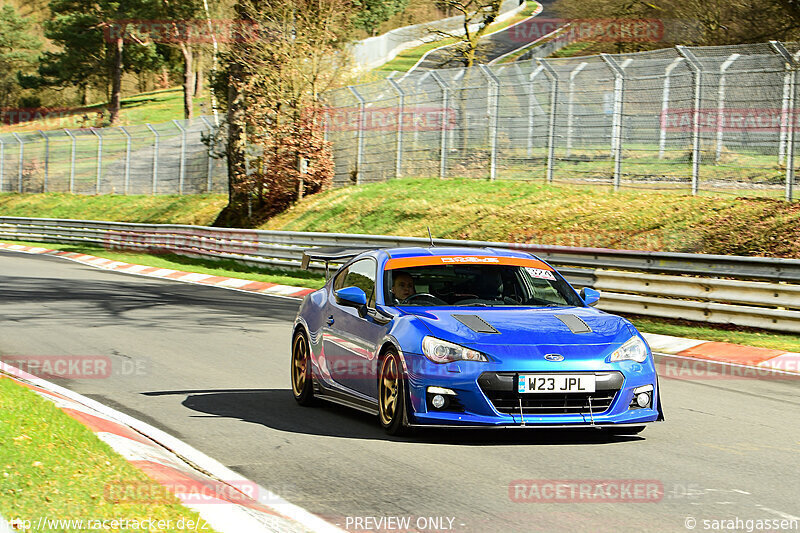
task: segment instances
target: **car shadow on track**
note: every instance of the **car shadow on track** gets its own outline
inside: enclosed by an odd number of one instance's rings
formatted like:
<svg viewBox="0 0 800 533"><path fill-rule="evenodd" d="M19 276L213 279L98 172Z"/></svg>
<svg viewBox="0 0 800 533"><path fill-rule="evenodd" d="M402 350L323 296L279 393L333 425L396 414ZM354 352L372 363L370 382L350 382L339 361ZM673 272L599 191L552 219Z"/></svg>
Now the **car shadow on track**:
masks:
<svg viewBox="0 0 800 533"><path fill-rule="evenodd" d="M491 429L416 429L407 437L394 437L384 434L375 416L325 402L320 402L314 407L302 407L297 405L289 389L228 389L224 390L185 390L145 392L149 396L186 396L181 405L203 414L236 419L265 426L280 431L342 438L417 442L430 444L463 445L568 445L620 443L645 440L638 436L613 436L597 429L537 429L533 428Z"/></svg>

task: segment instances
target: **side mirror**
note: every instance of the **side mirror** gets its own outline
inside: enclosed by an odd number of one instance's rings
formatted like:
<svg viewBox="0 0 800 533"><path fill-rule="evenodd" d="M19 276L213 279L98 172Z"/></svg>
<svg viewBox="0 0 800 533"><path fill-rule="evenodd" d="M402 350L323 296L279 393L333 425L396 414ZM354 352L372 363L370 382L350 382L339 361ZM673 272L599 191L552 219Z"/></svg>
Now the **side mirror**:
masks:
<svg viewBox="0 0 800 533"><path fill-rule="evenodd" d="M361 317L365 316L366 312L367 297L364 291L357 287L354 286L350 287L346 287L335 291L335 297L338 304L357 308Z"/></svg>
<svg viewBox="0 0 800 533"><path fill-rule="evenodd" d="M580 296L586 305L594 307L597 303L600 298L600 292L596 290L591 288L586 287L580 290Z"/></svg>

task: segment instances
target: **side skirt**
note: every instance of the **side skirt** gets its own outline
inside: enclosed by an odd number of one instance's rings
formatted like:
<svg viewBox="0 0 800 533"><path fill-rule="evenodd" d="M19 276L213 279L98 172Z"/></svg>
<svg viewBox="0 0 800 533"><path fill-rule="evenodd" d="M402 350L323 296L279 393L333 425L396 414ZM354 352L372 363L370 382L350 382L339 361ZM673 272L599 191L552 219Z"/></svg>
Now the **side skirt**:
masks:
<svg viewBox="0 0 800 533"><path fill-rule="evenodd" d="M347 407L353 408L371 415L377 416L379 413L377 402L365 399L343 391L325 387L315 380L314 382L315 394L321 399Z"/></svg>

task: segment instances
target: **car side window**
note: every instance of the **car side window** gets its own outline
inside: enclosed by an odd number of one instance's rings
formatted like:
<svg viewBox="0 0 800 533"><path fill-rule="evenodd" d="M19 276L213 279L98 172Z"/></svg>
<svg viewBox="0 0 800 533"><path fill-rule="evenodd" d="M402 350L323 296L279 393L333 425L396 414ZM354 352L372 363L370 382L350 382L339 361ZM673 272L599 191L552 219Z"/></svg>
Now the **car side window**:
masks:
<svg viewBox="0 0 800 533"><path fill-rule="evenodd" d="M336 273L335 278L333 281L332 287L333 291L338 290L346 286L345 283L349 269L351 267L345 267Z"/></svg>
<svg viewBox="0 0 800 533"><path fill-rule="evenodd" d="M341 276L343 282L340 288L353 286L361 288L366 294L368 307L375 308L375 290L377 265L375 261L371 259L364 259L353 263L345 274ZM335 282L334 289L337 289Z"/></svg>

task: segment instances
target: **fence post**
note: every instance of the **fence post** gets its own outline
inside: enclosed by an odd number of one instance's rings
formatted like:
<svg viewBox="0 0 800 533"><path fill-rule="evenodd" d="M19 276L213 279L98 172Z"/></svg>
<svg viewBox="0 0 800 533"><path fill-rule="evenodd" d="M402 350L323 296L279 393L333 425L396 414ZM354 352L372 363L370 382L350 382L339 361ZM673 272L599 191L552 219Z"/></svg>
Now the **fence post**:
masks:
<svg viewBox="0 0 800 533"><path fill-rule="evenodd" d="M4 192L3 191L4 181L4 175L5 143L1 137L0 140L0 193Z"/></svg>
<svg viewBox="0 0 800 533"><path fill-rule="evenodd" d="M208 126L209 130L209 145L208 149L207 170L207 193L210 193L212 188L213 159L212 155L215 138L215 132L212 126L205 117L201 117L204 123Z"/></svg>
<svg viewBox="0 0 800 533"><path fill-rule="evenodd" d="M179 167L179 195L183 195L185 175L186 142L186 131L179 123L177 119L173 119L173 123L179 130L181 134L180 164Z"/></svg>
<svg viewBox="0 0 800 533"><path fill-rule="evenodd" d="M700 109L702 94L702 69L700 63L691 51L684 46L678 45L676 48L679 54L685 58L692 71L694 80L693 113L693 118L692 125L693 129L692 154L692 194L697 196L699 189L699 169L701 156L700 151Z"/></svg>
<svg viewBox="0 0 800 533"><path fill-rule="evenodd" d="M535 78L544 70L544 66L540 65L530 73L528 80L528 119L527 142L527 157L532 157L533 153L534 123L535 116L534 109L535 105L539 105L535 97L533 85Z"/></svg>
<svg viewBox="0 0 800 533"><path fill-rule="evenodd" d="M364 134L366 117L365 110L365 99L360 94L354 86L348 86L348 88L359 101L359 118L357 136L357 149L355 171L356 181L356 185L359 185L361 181L361 175L363 163L363 152Z"/></svg>
<svg viewBox="0 0 800 533"><path fill-rule="evenodd" d="M100 188L102 165L102 154L103 138L98 129L93 128L92 126L91 130L98 138L97 160L96 183L96 194L100 194Z"/></svg>
<svg viewBox="0 0 800 533"><path fill-rule="evenodd" d="M153 133L154 137L153 165L152 168L152 195L155 195L157 191L158 162L159 148L159 136L158 132L154 129L150 123L146 123L147 128Z"/></svg>
<svg viewBox="0 0 800 533"><path fill-rule="evenodd" d="M45 133L41 130L38 130L38 133L44 138L45 144L45 166L43 188L43 193L46 193L48 189L49 167L49 139Z"/></svg>
<svg viewBox="0 0 800 533"><path fill-rule="evenodd" d="M620 189L621 179L622 116L623 110L624 84L625 78L623 69L632 61L630 58L625 61L621 67L610 55L602 53L601 57L606 63L612 71L614 76L614 103L612 119L611 148L611 154L614 159L614 190Z"/></svg>
<svg viewBox="0 0 800 533"><path fill-rule="evenodd" d="M574 116L574 101L575 79L580 72L589 64L585 62L581 62L576 68L571 71L569 79L568 100L567 133L565 157L569 157L571 154L572 145L574 130L573 126Z"/></svg>
<svg viewBox="0 0 800 533"><path fill-rule="evenodd" d="M537 63L543 67L551 83L550 98L550 103L547 146L548 153L547 158L547 163L546 178L548 182L553 182L554 166L555 134L555 128L559 81L558 74L546 60L541 58L536 58Z"/></svg>
<svg viewBox="0 0 800 533"><path fill-rule="evenodd" d="M76 139L74 135L66 128L64 130L67 135L71 138L71 149L70 168L69 191L71 194L74 193L74 182L75 170L76 148Z"/></svg>
<svg viewBox="0 0 800 533"><path fill-rule="evenodd" d="M23 168L24 148L24 144L22 140L16 132L12 132L12 134L16 139L19 144L18 170L18 192L21 193L23 192Z"/></svg>
<svg viewBox="0 0 800 533"><path fill-rule="evenodd" d="M662 99L660 123L659 153L658 158L663 160L666 141L666 119L669 107L670 85L670 77L672 72L680 63L684 61L684 57L677 57L666 67L662 93Z"/></svg>
<svg viewBox="0 0 800 533"><path fill-rule="evenodd" d="M390 77L387 80L397 93L399 101L399 107L397 115L396 148L395 178L399 178L402 173L403 125L405 106L405 92L395 80ZM397 71L392 71L392 77L396 72Z"/></svg>
<svg viewBox="0 0 800 533"><path fill-rule="evenodd" d="M442 115L442 122L440 128L440 155L439 176L440 180L446 177L447 153L447 110L449 106L449 88L446 82L433 70L431 76L440 88L442 97L441 101Z"/></svg>
<svg viewBox="0 0 800 533"><path fill-rule="evenodd" d="M794 172L794 133L796 117L795 117L796 79L797 70L800 66L798 59L800 56L800 51L793 57L780 41L770 41L773 50L781 56L785 63L785 67L789 75L788 94L789 98L785 106L788 122L782 120L782 124L787 123L785 138L786 147L785 151L786 161L785 196L786 201L791 202L793 198Z"/></svg>
<svg viewBox="0 0 800 533"><path fill-rule="evenodd" d="M492 86L493 101L490 125L490 180L496 180L497 154L498 124L500 105L500 90L501 82L489 68L484 64L480 64L479 67L486 77L488 85Z"/></svg>
<svg viewBox="0 0 800 533"><path fill-rule="evenodd" d="M726 71L741 54L733 53L720 65L720 77L718 91L717 121L716 144L715 162L719 163L721 156L723 141L723 134L725 101L726 79Z"/></svg>
<svg viewBox="0 0 800 533"><path fill-rule="evenodd" d="M131 146L131 137L128 131L124 127L120 126L121 131L126 135L126 146L125 159L124 182L124 195L129 195L130 164Z"/></svg>

